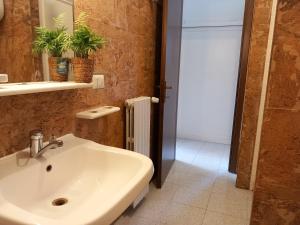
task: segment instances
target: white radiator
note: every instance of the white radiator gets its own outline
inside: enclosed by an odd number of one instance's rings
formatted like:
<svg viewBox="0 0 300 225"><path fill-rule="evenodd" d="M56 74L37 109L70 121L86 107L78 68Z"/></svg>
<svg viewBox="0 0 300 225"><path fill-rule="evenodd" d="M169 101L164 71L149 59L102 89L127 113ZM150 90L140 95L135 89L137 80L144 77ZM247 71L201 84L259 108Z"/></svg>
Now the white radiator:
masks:
<svg viewBox="0 0 300 225"><path fill-rule="evenodd" d="M151 103L158 103L158 99L149 97L139 97L137 98L129 99L125 101L126 109L126 149L134 151L140 153L150 158L150 144L151 132L150 134L151 128L150 124L151 116ZM141 200L145 197L149 190L149 186L147 186L135 201L133 204L133 207L136 207Z"/></svg>
<svg viewBox="0 0 300 225"><path fill-rule="evenodd" d="M151 106L151 97L140 97L138 98L130 99L126 101L126 139L127 137L126 144L126 148L129 150L135 151L149 157L150 155L150 128Z"/></svg>

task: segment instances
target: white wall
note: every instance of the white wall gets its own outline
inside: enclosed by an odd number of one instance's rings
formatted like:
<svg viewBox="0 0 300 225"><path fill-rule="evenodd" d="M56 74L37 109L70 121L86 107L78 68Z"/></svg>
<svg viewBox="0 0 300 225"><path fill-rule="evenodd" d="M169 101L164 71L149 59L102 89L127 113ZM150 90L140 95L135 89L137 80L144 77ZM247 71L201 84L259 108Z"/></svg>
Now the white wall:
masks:
<svg viewBox="0 0 300 225"><path fill-rule="evenodd" d="M178 137L220 143L230 144L232 128L239 60L242 27L240 27L183 29L182 51L179 96L178 121ZM184 0L184 22L183 26L242 24L244 5L243 0Z"/></svg>
<svg viewBox="0 0 300 225"><path fill-rule="evenodd" d="M183 15L183 25L206 25L227 24L241 24L243 20L244 6L244 0L184 0Z"/></svg>

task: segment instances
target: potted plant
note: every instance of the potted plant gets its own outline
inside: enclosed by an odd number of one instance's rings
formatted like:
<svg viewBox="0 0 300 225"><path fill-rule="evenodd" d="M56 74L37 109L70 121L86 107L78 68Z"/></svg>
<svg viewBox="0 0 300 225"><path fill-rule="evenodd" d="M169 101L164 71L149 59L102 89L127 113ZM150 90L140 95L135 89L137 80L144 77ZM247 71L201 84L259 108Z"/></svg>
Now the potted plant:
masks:
<svg viewBox="0 0 300 225"><path fill-rule="evenodd" d="M63 14L53 19L55 24L55 29L52 30L45 27L35 27L36 34L36 38L33 44L33 52L36 54L47 53L49 56L48 60L49 64L49 73L52 81L68 81L69 60L68 58L64 58L63 55L69 48L70 40L70 36L67 32L67 28L62 24L63 18Z"/></svg>
<svg viewBox="0 0 300 225"><path fill-rule="evenodd" d="M98 35L88 26L86 21L87 15L86 13L80 13L79 17L75 22L75 29L70 42L70 46L73 51L75 56L72 60L73 72L75 82L80 82L91 83L94 70L94 58L91 58L91 53L98 51L96 50L102 48L105 42L104 38Z"/></svg>

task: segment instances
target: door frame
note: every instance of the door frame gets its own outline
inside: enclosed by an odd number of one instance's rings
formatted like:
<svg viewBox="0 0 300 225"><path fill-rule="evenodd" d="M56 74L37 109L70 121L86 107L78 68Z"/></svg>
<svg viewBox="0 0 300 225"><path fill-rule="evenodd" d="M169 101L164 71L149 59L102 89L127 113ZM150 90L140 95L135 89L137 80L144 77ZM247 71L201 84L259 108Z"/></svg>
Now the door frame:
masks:
<svg viewBox="0 0 300 225"><path fill-rule="evenodd" d="M235 105L233 122L231 144L230 153L229 164L228 168L229 172L236 173L237 171L238 154L239 152L242 123L243 110L245 93L247 72L248 64L248 59L250 48L254 8L254 0L245 1L244 17L240 55L240 60L239 65L238 76ZM160 110L155 118L155 123L160 125L157 126L158 130L158 135L154 138L156 138L156 142L154 145L156 149L155 159L156 171L156 177L161 177L161 166L159 162L163 161L160 153L162 152L162 129L163 131L162 123L159 123L159 118L163 117L163 109ZM161 26L158 26L159 32L158 31L157 45L163 48L166 34L162 32L166 29L166 24L164 23L166 14L165 0L159 0L158 3L162 9L161 11L162 15L158 15L162 22ZM159 58L156 62L156 69L161 70L157 74L157 79L155 80L159 81L161 77L163 69L165 65L165 49L161 49L160 54L156 54ZM158 188L160 188L161 181L156 182ZM156 94L158 98L158 90ZM155 86L157 87L157 81Z"/></svg>
<svg viewBox="0 0 300 225"><path fill-rule="evenodd" d="M246 0L245 3L244 17L242 37L239 68L238 77L235 106L233 124L232 133L229 162L228 171L232 173L237 173L237 167L239 151L243 117L244 101L245 94L248 62L252 30L253 17L254 9L254 0Z"/></svg>
<svg viewBox="0 0 300 225"><path fill-rule="evenodd" d="M158 63L157 64L157 71L159 71L159 75L157 79L157 83L156 85L158 93L157 94L160 100L158 110L158 115L156 119L158 126L157 154L156 159L156 174L155 172L156 178L155 183L157 188L161 188L162 186L162 155L163 133L163 124L162 120L164 113L164 109L163 105L165 100L161 98L162 87L160 85L162 77L164 73L166 60L166 44L165 46L166 40L166 29L167 25L165 22L167 19L167 5L168 7L166 0L160 0L159 2L158 0L159 7L161 7L160 11L157 12L160 13L157 17L158 21L159 19L161 23L160 29L157 40L160 42L156 44L160 47L160 49L156 49L159 51L160 55L160 59Z"/></svg>

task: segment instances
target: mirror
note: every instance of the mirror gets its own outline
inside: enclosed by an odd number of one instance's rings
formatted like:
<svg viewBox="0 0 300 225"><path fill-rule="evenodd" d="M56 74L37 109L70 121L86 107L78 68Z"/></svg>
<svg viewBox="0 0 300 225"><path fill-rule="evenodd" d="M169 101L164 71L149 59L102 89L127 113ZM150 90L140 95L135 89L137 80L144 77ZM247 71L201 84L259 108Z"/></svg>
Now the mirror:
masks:
<svg viewBox="0 0 300 225"><path fill-rule="evenodd" d="M46 27L50 29L55 29L55 23L53 19L53 18L57 18L58 16L63 15L63 22L62 20L63 25L67 28L67 32L72 35L74 28L74 4L73 0L39 0L39 10L40 26ZM43 80L46 81L50 80L49 71L49 66L48 57L47 53L42 55ZM72 57L72 52L68 52L64 55L67 57ZM69 79L72 75L70 69L69 71Z"/></svg>
<svg viewBox="0 0 300 225"><path fill-rule="evenodd" d="M0 74L8 74L8 82L11 83L46 81L50 80L49 77L49 72L48 57L45 53L41 56L34 55L32 51L32 44L35 39L35 27L40 26L44 26L51 29L54 25L53 18L63 14L64 16L63 22L67 29L68 34L73 32L74 18L74 0L24 0L22 4L14 4L14 1L8 0L4 0L5 10L3 19L0 22ZM72 57L72 53L66 53L68 57ZM69 73L69 78L73 76Z"/></svg>

